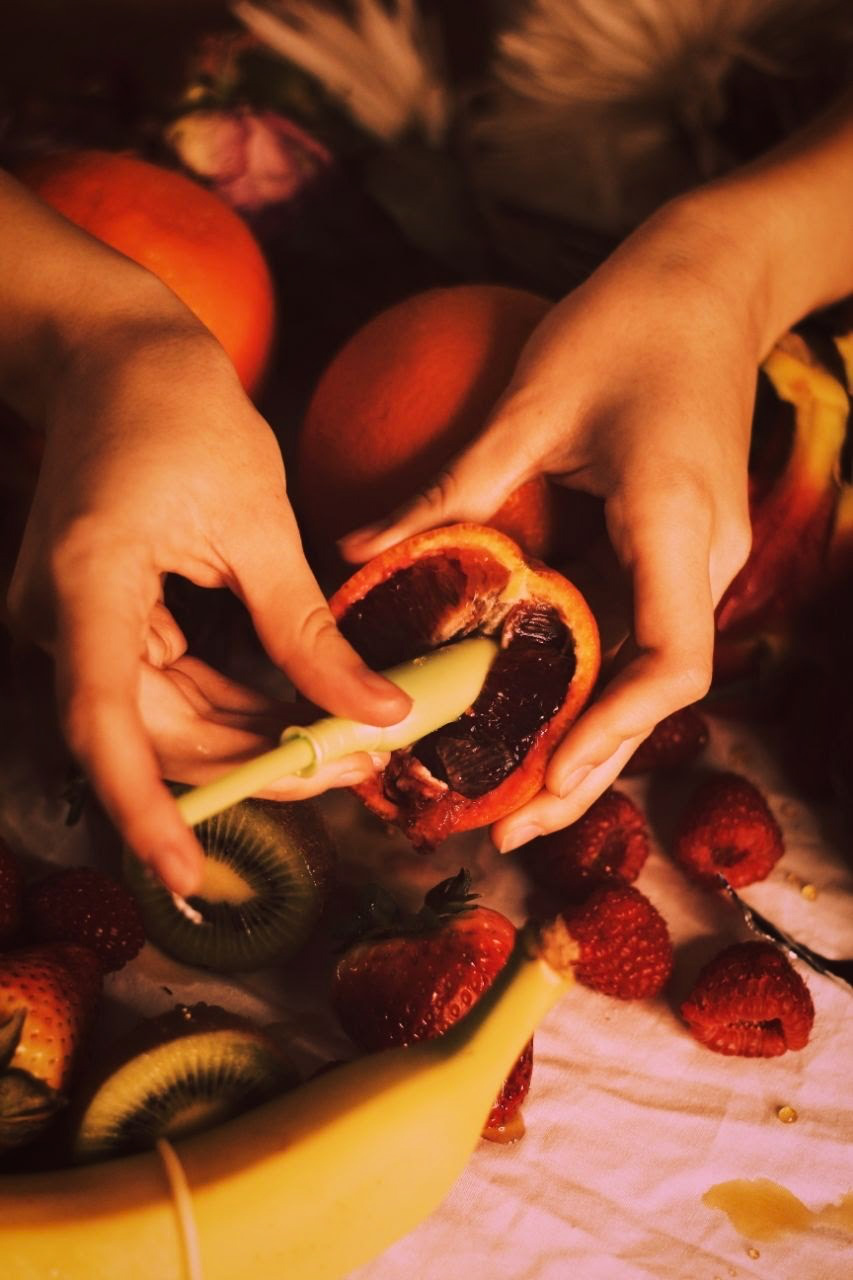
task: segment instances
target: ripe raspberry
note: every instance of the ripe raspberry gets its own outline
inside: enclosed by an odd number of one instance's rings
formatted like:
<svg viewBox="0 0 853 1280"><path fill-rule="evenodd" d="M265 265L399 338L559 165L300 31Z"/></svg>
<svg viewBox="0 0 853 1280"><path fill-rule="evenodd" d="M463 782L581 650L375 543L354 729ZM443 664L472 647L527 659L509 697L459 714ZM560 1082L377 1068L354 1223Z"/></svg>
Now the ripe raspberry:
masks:
<svg viewBox="0 0 853 1280"><path fill-rule="evenodd" d="M649 841L645 820L639 809L624 793L611 789L604 793L579 820L562 830L535 839L520 851L519 857L532 879L545 888L556 892L564 900L579 901L603 878L615 877L626 882L635 881L649 854Z"/></svg>
<svg viewBox="0 0 853 1280"><path fill-rule="evenodd" d="M754 1057L778 1056L789 1049L801 1049L807 1044L814 1019L814 1008L808 988L782 951L770 942L748 941L730 946L714 957L701 971L691 993L681 1006L681 1013L695 1038L712 1050L721 1054Z"/></svg>
<svg viewBox="0 0 853 1280"><path fill-rule="evenodd" d="M634 886L615 880L598 886L582 904L563 913L571 935L580 947L580 957L575 969L577 979L597 991L623 999L635 999L653 996L659 993L670 976L673 962L673 951L666 923L655 906Z"/></svg>
<svg viewBox="0 0 853 1280"><path fill-rule="evenodd" d="M4 947L13 941L20 928L21 921L23 890L23 876L18 862L6 844L0 839L0 947Z"/></svg>
<svg viewBox="0 0 853 1280"><path fill-rule="evenodd" d="M105 973L118 970L137 955L145 941L143 922L137 902L124 886L110 876L94 868L78 866L51 873L31 888L25 898L25 909L33 937L40 942L72 942L87 946L97 954Z"/></svg>
<svg viewBox="0 0 853 1280"><path fill-rule="evenodd" d="M760 791L748 780L734 773L721 773L713 776L695 792L682 816L676 832L674 847L675 857L690 874L714 887L717 876L723 876L733 888L739 888L765 878L785 851L782 832Z"/></svg>
<svg viewBox="0 0 853 1280"><path fill-rule="evenodd" d="M623 775L628 776L660 770L674 769L692 762L704 749L708 741L708 724L694 706L688 706L669 715L662 720L628 760L622 771Z"/></svg>

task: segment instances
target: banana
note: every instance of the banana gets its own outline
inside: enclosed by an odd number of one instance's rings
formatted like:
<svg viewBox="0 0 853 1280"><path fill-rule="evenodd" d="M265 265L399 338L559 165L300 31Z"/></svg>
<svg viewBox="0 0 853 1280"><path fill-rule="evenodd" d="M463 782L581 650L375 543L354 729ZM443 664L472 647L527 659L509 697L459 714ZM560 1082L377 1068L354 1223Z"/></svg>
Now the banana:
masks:
<svg viewBox="0 0 853 1280"><path fill-rule="evenodd" d="M278 1280L338 1280L409 1231L438 1205L466 1165L500 1084L537 1025L570 985L575 947L561 920L538 931L526 927L500 977L469 1014L440 1038L364 1057L321 1074L299 1088L229 1123L177 1143L175 1148L188 1188L191 1210L188 1217L176 1211L161 1157L153 1152L74 1169L0 1177L0 1256L4 1280L183 1280L200 1275L206 1280ZM198 1247L199 1267L191 1263L187 1234Z"/></svg>

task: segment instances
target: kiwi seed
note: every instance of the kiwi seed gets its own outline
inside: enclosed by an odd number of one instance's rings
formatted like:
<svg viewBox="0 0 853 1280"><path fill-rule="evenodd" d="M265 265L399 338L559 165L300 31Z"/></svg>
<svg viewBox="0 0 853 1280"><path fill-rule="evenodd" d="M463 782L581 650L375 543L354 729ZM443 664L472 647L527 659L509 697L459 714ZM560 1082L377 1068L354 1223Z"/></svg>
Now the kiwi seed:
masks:
<svg viewBox="0 0 853 1280"><path fill-rule="evenodd" d="M227 972L252 970L289 957L306 941L320 914L334 857L329 837L316 809L307 801L283 803L248 799L197 826L196 833L206 854L204 880L200 892L185 900L174 894L130 852L125 855L125 876L141 907L148 938L170 956L186 964Z"/></svg>
<svg viewBox="0 0 853 1280"><path fill-rule="evenodd" d="M113 1049L112 1062L90 1093L76 1126L73 1154L81 1161L149 1149L161 1138L173 1140L226 1121L299 1082L296 1071L278 1044L261 1028L218 1007L203 1005L179 1006L165 1014L144 1020Z"/></svg>

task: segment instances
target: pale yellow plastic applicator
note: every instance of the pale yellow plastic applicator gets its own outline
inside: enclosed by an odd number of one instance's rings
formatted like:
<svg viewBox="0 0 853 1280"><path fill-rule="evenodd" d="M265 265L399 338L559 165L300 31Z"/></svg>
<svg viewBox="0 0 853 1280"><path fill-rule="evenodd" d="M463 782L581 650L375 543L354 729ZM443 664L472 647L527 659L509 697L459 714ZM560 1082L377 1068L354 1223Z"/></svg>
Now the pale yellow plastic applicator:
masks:
<svg viewBox="0 0 853 1280"><path fill-rule="evenodd" d="M387 752L407 746L456 719L471 706L479 694L498 649L496 642L486 636L476 636L454 643L382 673L412 698L412 706L406 717L391 726L381 727L337 717L325 717L308 726L293 726L283 732L280 746L251 760L219 778L181 795L176 801L185 820L191 827L256 793L286 775L308 775L321 765L354 752Z"/></svg>

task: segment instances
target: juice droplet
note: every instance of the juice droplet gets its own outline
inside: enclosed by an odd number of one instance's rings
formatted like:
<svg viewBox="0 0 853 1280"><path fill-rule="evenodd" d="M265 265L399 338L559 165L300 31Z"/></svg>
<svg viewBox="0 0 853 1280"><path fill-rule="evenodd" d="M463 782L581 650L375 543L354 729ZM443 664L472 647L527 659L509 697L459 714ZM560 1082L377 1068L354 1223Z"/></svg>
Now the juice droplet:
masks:
<svg viewBox="0 0 853 1280"><path fill-rule="evenodd" d="M525 1125L521 1113L517 1112L507 1123L495 1126L486 1127L482 1133L482 1137L489 1141L501 1144L509 1144L519 1141L525 1134Z"/></svg>
<svg viewBox="0 0 853 1280"><path fill-rule="evenodd" d="M760 1251L754 1247L750 1247L747 1251L748 1257L754 1260L760 1258Z"/></svg>
<svg viewBox="0 0 853 1280"><path fill-rule="evenodd" d="M815 901L818 895L817 887L811 883L804 883L800 890L801 896L808 901Z"/></svg>
<svg viewBox="0 0 853 1280"><path fill-rule="evenodd" d="M785 1124L790 1124L795 1123L798 1119L798 1113L794 1107L786 1104L778 1107L776 1114L778 1119Z"/></svg>

